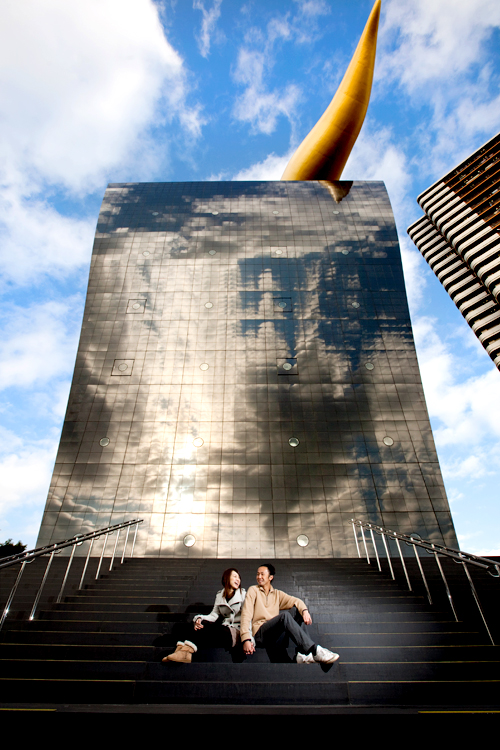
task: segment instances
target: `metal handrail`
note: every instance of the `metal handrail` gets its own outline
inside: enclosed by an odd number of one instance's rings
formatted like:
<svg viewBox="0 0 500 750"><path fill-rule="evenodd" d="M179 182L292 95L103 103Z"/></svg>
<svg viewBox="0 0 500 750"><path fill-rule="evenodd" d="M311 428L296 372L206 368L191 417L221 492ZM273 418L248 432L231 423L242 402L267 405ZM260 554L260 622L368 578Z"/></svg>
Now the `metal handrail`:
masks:
<svg viewBox="0 0 500 750"><path fill-rule="evenodd" d="M391 574L393 581L395 577L389 547L387 540L395 540L409 590L412 591L410 580L401 550L400 540L413 547L429 603L432 606L432 599L417 548L423 549L434 557L444 584L447 597L457 622L458 618L449 587L438 555L450 558L457 563L461 563L465 572L475 601L492 644L496 645L489 628L476 590L469 572L468 565L472 565L485 571L495 578L500 578L500 562L451 548L422 539L418 534L408 535L398 532L358 519L351 519L358 555L362 557L358 540L357 528L360 528L367 561L371 565L364 529L369 529L379 571L382 570L375 540L374 532L382 537Z"/></svg>
<svg viewBox="0 0 500 750"><path fill-rule="evenodd" d="M61 601L64 590L77 547L82 545L85 541L90 541L90 544L78 590L83 589L83 583L92 549L95 539L105 534L105 538L100 557L95 580L98 580L108 536L116 531L117 535L108 571L112 570L121 529L127 528L127 533L124 545L120 565L124 562L126 548L128 541L130 528L135 525L135 530L130 557L133 556L138 527L144 519L136 519L124 522L82 535L77 535L67 540L13 555L2 560L0 564L0 569L9 567L18 564L22 565L10 593L0 621L0 631L10 610L11 605L14 598L26 565L32 563L35 559L46 555L50 555L43 578L36 595L30 615L28 619L33 620L43 589L45 585L54 556L66 548L72 547L71 553L56 603Z"/></svg>

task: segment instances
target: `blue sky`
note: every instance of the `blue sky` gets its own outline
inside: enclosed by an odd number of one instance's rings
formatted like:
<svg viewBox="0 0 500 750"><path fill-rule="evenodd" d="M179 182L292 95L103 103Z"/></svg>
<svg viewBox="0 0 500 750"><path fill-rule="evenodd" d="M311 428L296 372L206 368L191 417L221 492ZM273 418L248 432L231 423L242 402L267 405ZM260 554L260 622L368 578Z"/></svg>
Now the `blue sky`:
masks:
<svg viewBox="0 0 500 750"><path fill-rule="evenodd" d="M279 179L291 154L328 105L352 55L372 6L371 0L88 0L73 3L66 0L4 0L0 45L0 279L2 298L0 321L0 541L10 537L34 547L52 471L78 343L94 230L103 193L108 182L135 181ZM500 555L500 375L455 307L406 235L406 227L421 214L415 199L419 193L500 130L500 3L496 0L383 0L374 85L366 122L342 177L386 181L398 228L419 361L440 461L461 546L469 552Z"/></svg>

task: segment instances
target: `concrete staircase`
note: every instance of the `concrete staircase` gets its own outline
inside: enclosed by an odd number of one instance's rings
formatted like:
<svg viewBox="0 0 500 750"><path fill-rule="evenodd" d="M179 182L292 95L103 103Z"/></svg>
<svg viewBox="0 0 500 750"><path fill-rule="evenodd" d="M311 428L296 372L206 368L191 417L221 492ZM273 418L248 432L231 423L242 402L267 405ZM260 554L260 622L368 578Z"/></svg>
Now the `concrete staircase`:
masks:
<svg viewBox="0 0 500 750"><path fill-rule="evenodd" d="M254 583L258 560L190 560L144 558L131 560L94 582L91 570L85 590L77 591L83 560L75 561L63 602L55 604L66 561L56 559L35 621L26 622L46 562L37 561L28 568L0 637L0 707L48 707L70 712L187 713L413 713L426 710L500 710L499 646L493 646L479 617L462 566L444 562L460 621L456 623L434 561L426 558L424 565L435 603L430 607L414 560L407 561L414 590L409 593L400 564L396 564L397 582L391 580L386 562L382 573L364 560L353 559L273 561L277 570L275 586L306 600L314 622L308 631L316 642L339 653L341 659L332 666L269 663L263 650L241 663L233 663L230 655L221 649L199 651L191 665L161 664L161 659L175 648L175 626L195 612L210 612L223 569L232 565L239 570L246 589ZM493 624L500 581L476 571L473 578ZM5 601L18 569L1 571L0 600ZM499 627L494 627L495 642L500 643Z"/></svg>

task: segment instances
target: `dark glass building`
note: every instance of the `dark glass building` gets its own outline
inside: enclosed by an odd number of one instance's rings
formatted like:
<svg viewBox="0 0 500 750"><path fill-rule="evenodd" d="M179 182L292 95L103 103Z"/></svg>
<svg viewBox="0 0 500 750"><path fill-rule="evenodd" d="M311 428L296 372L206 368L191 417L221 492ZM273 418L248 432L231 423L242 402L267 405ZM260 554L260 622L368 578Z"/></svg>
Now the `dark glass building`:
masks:
<svg viewBox="0 0 500 750"><path fill-rule="evenodd" d="M432 436L415 353L395 225L385 186L379 182L232 182L112 184L108 187L99 217L80 344L60 446L38 545L132 518L144 518L140 555L263 558L350 556L356 554L350 519L356 517L457 547L457 543Z"/></svg>

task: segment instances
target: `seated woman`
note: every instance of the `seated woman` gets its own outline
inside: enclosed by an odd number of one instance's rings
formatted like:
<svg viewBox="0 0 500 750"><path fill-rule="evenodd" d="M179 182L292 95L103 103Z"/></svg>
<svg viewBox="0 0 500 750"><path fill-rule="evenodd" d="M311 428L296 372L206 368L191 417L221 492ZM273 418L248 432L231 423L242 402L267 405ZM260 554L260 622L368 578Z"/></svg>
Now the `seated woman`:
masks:
<svg viewBox="0 0 500 750"><path fill-rule="evenodd" d="M232 567L224 571L221 581L224 589L217 592L213 609L208 615L195 615L192 625L188 626L186 632L187 638L183 641L178 641L176 651L161 660L165 663L170 662L191 663L192 655L202 643L214 647L223 647L229 651L235 648L240 642L240 622L241 610L246 594L246 590L241 588L241 581L238 571Z"/></svg>

